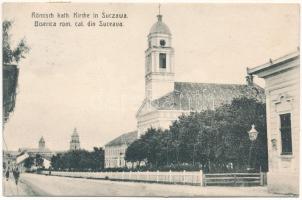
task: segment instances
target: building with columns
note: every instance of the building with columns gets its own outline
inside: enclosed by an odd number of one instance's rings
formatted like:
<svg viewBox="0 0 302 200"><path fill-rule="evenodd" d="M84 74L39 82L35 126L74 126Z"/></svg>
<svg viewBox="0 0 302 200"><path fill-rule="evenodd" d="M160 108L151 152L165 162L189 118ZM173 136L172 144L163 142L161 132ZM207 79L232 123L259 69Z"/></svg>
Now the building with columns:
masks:
<svg viewBox="0 0 302 200"><path fill-rule="evenodd" d="M77 130L78 129L74 128L73 134L72 134L70 142L70 150L79 150L80 148L80 143L79 136L77 132Z"/></svg>
<svg viewBox="0 0 302 200"><path fill-rule="evenodd" d="M265 80L266 105L267 119L267 127L268 151L269 163L268 180L267 180L269 191L279 193L289 194L290 193L299 194L299 162L300 120L299 116L300 112L300 94L299 90L300 78L300 56L299 51L297 51L279 58L275 60L271 60L267 63L247 70L249 75L256 75Z"/></svg>
<svg viewBox="0 0 302 200"><path fill-rule="evenodd" d="M172 42L172 34L168 26L164 23L162 15L157 15L157 22L154 23L151 28L148 35L148 46L145 52L145 98L142 103L136 114L137 122L138 137L142 134L144 134L147 129L152 127L166 129L171 125L174 120L177 120L180 115L184 114L188 114L191 112L217 108L223 104L231 103L234 98L238 98L244 96L258 99L260 101L264 102L265 100L264 90L253 82L252 77L248 76L247 79L247 84L227 84L205 83L179 82L175 81L175 67L174 58L175 54Z"/></svg>

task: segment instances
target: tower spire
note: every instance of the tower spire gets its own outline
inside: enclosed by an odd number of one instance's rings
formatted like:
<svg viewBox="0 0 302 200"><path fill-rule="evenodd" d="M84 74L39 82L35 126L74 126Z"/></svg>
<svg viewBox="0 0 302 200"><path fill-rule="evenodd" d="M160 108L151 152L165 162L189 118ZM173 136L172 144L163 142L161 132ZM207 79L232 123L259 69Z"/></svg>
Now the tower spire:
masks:
<svg viewBox="0 0 302 200"><path fill-rule="evenodd" d="M72 136L71 134L70 146L70 150L76 150L80 149L80 143L79 136L77 132L77 130L75 127Z"/></svg>
<svg viewBox="0 0 302 200"><path fill-rule="evenodd" d="M157 16L159 22L163 21L162 20L162 16L160 12L161 4L159 2L158 9L159 14Z"/></svg>

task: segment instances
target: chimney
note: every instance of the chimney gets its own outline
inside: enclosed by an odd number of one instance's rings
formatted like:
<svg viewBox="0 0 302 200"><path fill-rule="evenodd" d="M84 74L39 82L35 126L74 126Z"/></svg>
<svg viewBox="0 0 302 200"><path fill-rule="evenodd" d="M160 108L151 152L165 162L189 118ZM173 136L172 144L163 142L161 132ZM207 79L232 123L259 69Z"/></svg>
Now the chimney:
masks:
<svg viewBox="0 0 302 200"><path fill-rule="evenodd" d="M249 86L253 86L253 75L249 74L246 76L246 84Z"/></svg>

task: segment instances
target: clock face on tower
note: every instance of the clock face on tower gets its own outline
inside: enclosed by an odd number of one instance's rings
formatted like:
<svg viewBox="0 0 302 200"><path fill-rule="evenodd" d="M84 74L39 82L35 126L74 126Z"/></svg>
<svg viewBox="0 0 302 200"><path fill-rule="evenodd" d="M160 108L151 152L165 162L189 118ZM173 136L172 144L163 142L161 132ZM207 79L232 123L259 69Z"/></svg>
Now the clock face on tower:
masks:
<svg viewBox="0 0 302 200"><path fill-rule="evenodd" d="M165 46L166 43L165 40L160 40L160 44L162 47Z"/></svg>

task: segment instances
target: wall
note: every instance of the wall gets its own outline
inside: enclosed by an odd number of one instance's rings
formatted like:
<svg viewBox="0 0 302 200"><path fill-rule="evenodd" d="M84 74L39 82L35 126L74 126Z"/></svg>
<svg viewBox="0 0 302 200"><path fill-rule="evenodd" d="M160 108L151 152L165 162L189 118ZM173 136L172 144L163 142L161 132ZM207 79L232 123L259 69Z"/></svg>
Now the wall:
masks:
<svg viewBox="0 0 302 200"><path fill-rule="evenodd" d="M269 191L277 193L292 193L299 194L299 115L299 67L295 67L266 77L265 76L266 86L267 119L268 139L269 165L268 182ZM281 143L280 120L279 114L291 113L292 146L293 155L281 155L282 147Z"/></svg>
<svg viewBox="0 0 302 200"><path fill-rule="evenodd" d="M125 167L125 165L129 166L130 164L125 162L125 155L127 147L127 145L120 145L118 146L106 146L105 149L105 168L120 168Z"/></svg>
<svg viewBox="0 0 302 200"><path fill-rule="evenodd" d="M147 128L155 128L168 129L172 122L178 119L178 117L182 115L183 114L187 114L191 113L189 111L179 110L155 110L151 112L149 112L147 113L138 117L138 128L137 126L138 132L138 137L143 134L149 129Z"/></svg>

